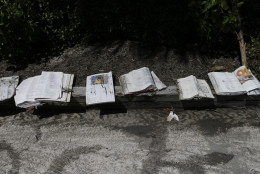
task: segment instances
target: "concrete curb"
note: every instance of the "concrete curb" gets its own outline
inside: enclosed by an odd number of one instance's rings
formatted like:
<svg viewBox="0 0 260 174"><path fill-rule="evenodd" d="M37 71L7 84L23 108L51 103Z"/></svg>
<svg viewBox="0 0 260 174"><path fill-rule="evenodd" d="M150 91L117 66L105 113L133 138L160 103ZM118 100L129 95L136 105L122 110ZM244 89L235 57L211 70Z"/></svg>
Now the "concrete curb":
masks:
<svg viewBox="0 0 260 174"><path fill-rule="evenodd" d="M80 108L82 109L94 107L116 108L120 107L129 108L134 108L138 109L143 108L172 108L195 109L218 108L224 107L226 108L233 107L237 107L235 108L250 106L256 106L260 105L260 96L249 96L245 95L233 96L221 96L215 95L215 91L212 91L216 99L206 99L196 100L180 101L179 98L177 87L173 85L174 86L169 86L165 89L161 91L143 93L136 95L130 95L124 96L121 94L121 90L120 86L115 86L115 90L116 102L114 103L103 104L90 106L86 106L86 102L85 93L86 87L74 87L73 90L71 100L69 103L57 102L47 102L44 107L55 108L59 107L66 108L73 108L75 109ZM7 101L0 103L1 108L9 108L16 107L14 103L13 98Z"/></svg>

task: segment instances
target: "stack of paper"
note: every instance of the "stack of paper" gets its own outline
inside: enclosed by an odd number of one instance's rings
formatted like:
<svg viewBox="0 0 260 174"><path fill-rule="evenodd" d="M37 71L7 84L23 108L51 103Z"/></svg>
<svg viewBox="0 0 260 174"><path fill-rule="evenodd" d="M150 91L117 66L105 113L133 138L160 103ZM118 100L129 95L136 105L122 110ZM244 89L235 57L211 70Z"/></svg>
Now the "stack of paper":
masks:
<svg viewBox="0 0 260 174"><path fill-rule="evenodd" d="M19 77L17 76L14 76L10 77L6 77L0 78L0 101L3 101L12 97L15 93L15 89L17 86L19 81Z"/></svg>
<svg viewBox="0 0 260 174"><path fill-rule="evenodd" d="M188 100L198 98L196 99L203 98L214 98L214 97L209 86L206 81L201 79L198 79L194 76L193 75L183 78L177 79L177 83L179 91L179 96L180 100Z"/></svg>
<svg viewBox="0 0 260 174"><path fill-rule="evenodd" d="M61 72L42 72L42 74L38 76L32 77L25 80L17 87L16 91L15 100L16 106L23 108L26 108L32 106L39 106L42 102L47 101L54 101L69 102L71 94L72 86L74 75L70 74L65 74Z"/></svg>
<svg viewBox="0 0 260 174"><path fill-rule="evenodd" d="M156 90L160 90L166 88L166 85L163 84L155 74L153 71L151 72L148 67L145 67L135 70L132 71L119 77L119 81L122 89L122 93L126 95L127 94L133 94L143 92Z"/></svg>
<svg viewBox="0 0 260 174"><path fill-rule="evenodd" d="M114 89L113 83L112 72L108 72L110 73L104 73L87 76L86 87L86 104L89 105L105 103L108 103L115 102L115 98Z"/></svg>

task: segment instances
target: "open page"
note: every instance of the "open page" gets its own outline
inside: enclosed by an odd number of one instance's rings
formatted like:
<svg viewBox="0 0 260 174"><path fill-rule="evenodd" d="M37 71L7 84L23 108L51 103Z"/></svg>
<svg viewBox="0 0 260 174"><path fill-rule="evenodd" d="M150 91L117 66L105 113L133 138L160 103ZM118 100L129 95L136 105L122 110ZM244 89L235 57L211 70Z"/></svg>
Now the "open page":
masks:
<svg viewBox="0 0 260 174"><path fill-rule="evenodd" d="M115 98L114 89L113 83L112 72L108 72L110 73L104 73L87 76L86 87L86 104L89 105L95 104L106 103L115 102Z"/></svg>
<svg viewBox="0 0 260 174"><path fill-rule="evenodd" d="M249 92L255 90L257 92L259 88L260 90L260 83L256 77L252 74L252 80L248 80L243 83L242 85L247 92ZM250 69L249 71L251 72Z"/></svg>
<svg viewBox="0 0 260 174"><path fill-rule="evenodd" d="M212 73L208 73L210 80L215 90L218 95L236 95L245 94L246 92L237 78L234 74L235 73L223 72L210 72Z"/></svg>
<svg viewBox="0 0 260 174"><path fill-rule="evenodd" d="M32 106L36 106L40 104L40 102L36 101L35 100L34 96L38 93L38 89L37 89L39 78L40 80L40 76L36 76L27 79L23 81L22 82L16 89L16 94L14 98L15 100L16 106L24 108Z"/></svg>
<svg viewBox="0 0 260 174"><path fill-rule="evenodd" d="M160 90L161 90L167 87L165 84L160 81L160 80L152 70L151 73L151 74L157 89Z"/></svg>
<svg viewBox="0 0 260 174"><path fill-rule="evenodd" d="M70 102L72 91L72 87L74 78L74 74L64 74L64 77L66 80L67 81L63 80L63 89L61 101ZM65 99L66 97L66 101Z"/></svg>
<svg viewBox="0 0 260 174"><path fill-rule="evenodd" d="M249 95L260 95L260 89L256 89L254 90L250 91L246 94Z"/></svg>
<svg viewBox="0 0 260 174"><path fill-rule="evenodd" d="M11 98L15 93L15 89L17 86L19 81L19 77L17 76L14 76L10 77L6 77L0 78L0 101L1 101Z"/></svg>
<svg viewBox="0 0 260 174"><path fill-rule="evenodd" d="M53 99L45 98L38 99L36 100L43 101L54 101L65 102L69 102L71 97L72 89L73 82L74 78L74 74L63 74L62 92L62 93L61 97L57 99Z"/></svg>
<svg viewBox="0 0 260 174"><path fill-rule="evenodd" d="M45 99L43 98L52 99L56 99L61 98L62 94L63 72L47 72L43 71L40 77L37 88L38 91L34 97L37 99Z"/></svg>
<svg viewBox="0 0 260 174"><path fill-rule="evenodd" d="M198 85L199 97L208 98L214 98L214 97L208 84L205 80L199 79L197 79Z"/></svg>
<svg viewBox="0 0 260 174"><path fill-rule="evenodd" d="M250 70L249 70L244 66L242 66L238 68L233 72L236 77L237 77L241 84L242 84L247 81L251 79L253 79L252 72L251 74Z"/></svg>
<svg viewBox="0 0 260 174"><path fill-rule="evenodd" d="M196 83L197 83L196 81L196 77L192 75L184 78L177 79L177 83L179 91L179 94L180 100L188 100L193 98L199 96L198 87Z"/></svg>
<svg viewBox="0 0 260 174"><path fill-rule="evenodd" d="M122 90L123 94L130 94L148 90L155 90L156 88L155 84L150 71L149 68L145 67L135 70L132 71L119 77L119 81L122 88Z"/></svg>

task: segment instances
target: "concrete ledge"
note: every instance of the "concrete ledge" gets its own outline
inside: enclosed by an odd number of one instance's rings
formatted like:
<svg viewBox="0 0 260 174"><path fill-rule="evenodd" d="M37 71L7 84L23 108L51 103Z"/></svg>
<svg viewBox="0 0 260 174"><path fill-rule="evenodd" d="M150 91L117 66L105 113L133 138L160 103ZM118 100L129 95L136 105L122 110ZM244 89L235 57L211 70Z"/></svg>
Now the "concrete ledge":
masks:
<svg viewBox="0 0 260 174"><path fill-rule="evenodd" d="M110 108L117 108L121 107L128 108L169 108L173 107L173 108L196 109L215 108L224 107L243 107L255 105L255 106L260 105L260 96L249 96L245 95L233 96L219 96L214 94L216 92L212 91L214 95L215 95L215 99L206 99L196 100L180 101L178 92L177 87L173 85L174 86L169 86L165 89L161 91L143 93L136 95L131 95L123 96L121 92L121 86L115 86L116 103L103 104L90 106L86 106L86 96L85 87L74 87L70 103L56 102L47 102L44 107L54 108L58 108L62 107L64 109L66 108L83 109L95 107ZM0 103L0 108L10 108L15 107L13 99L6 101Z"/></svg>
<svg viewBox="0 0 260 174"><path fill-rule="evenodd" d="M211 108L228 107L242 107L256 105L260 105L260 96L249 96L245 95L233 96L219 96L215 94L215 91L212 91L216 99L204 99L198 100L180 101L178 91L176 86L172 85L161 91L143 93L135 95L129 95L123 96L121 90L121 86L115 86L115 91L116 101L115 103L103 104L92 106L87 107L106 107L111 108L115 107L115 108L119 107L132 108L169 108L173 107L173 108L196 109ZM48 105L60 106L81 107L86 108L86 102L85 93L86 87L74 87L73 90L71 101L70 103L49 102Z"/></svg>

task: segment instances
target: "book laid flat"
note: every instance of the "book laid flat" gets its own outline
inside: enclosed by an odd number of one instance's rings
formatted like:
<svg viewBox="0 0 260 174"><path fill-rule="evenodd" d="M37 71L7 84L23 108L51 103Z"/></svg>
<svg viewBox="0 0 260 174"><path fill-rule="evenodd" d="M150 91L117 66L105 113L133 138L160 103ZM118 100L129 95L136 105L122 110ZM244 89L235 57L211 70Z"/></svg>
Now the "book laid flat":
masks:
<svg viewBox="0 0 260 174"><path fill-rule="evenodd" d="M183 78L177 79L177 84L179 91L179 96L180 100L187 100L205 98L214 98L214 97L209 86L206 81L201 79L198 79L194 76L193 75Z"/></svg>
<svg viewBox="0 0 260 174"><path fill-rule="evenodd" d="M152 72L146 67L141 68L136 70L134 70L126 74L120 76L119 79L120 85L122 89L122 92L124 95L133 94L150 91L159 90L166 88L166 87L155 74L152 70Z"/></svg>
<svg viewBox="0 0 260 174"><path fill-rule="evenodd" d="M102 73L89 76L87 76L86 85L86 104L89 105L105 103L108 103L115 102L114 86L113 83L112 72L107 72L109 73Z"/></svg>
<svg viewBox="0 0 260 174"><path fill-rule="evenodd" d="M54 101L69 102L70 100L71 91L74 75L70 74L65 74L61 72L45 72L43 71L41 75L32 77L25 80L17 87L16 91L15 100L16 106L23 108L25 108L33 106L38 106L42 104L44 102L50 101ZM68 90L63 90L66 89Z"/></svg>
<svg viewBox="0 0 260 174"><path fill-rule="evenodd" d="M233 72L214 72L208 73L208 75L212 84L217 95L240 95L244 94L253 95L259 95L260 85L260 83L254 75L245 66L241 66Z"/></svg>

